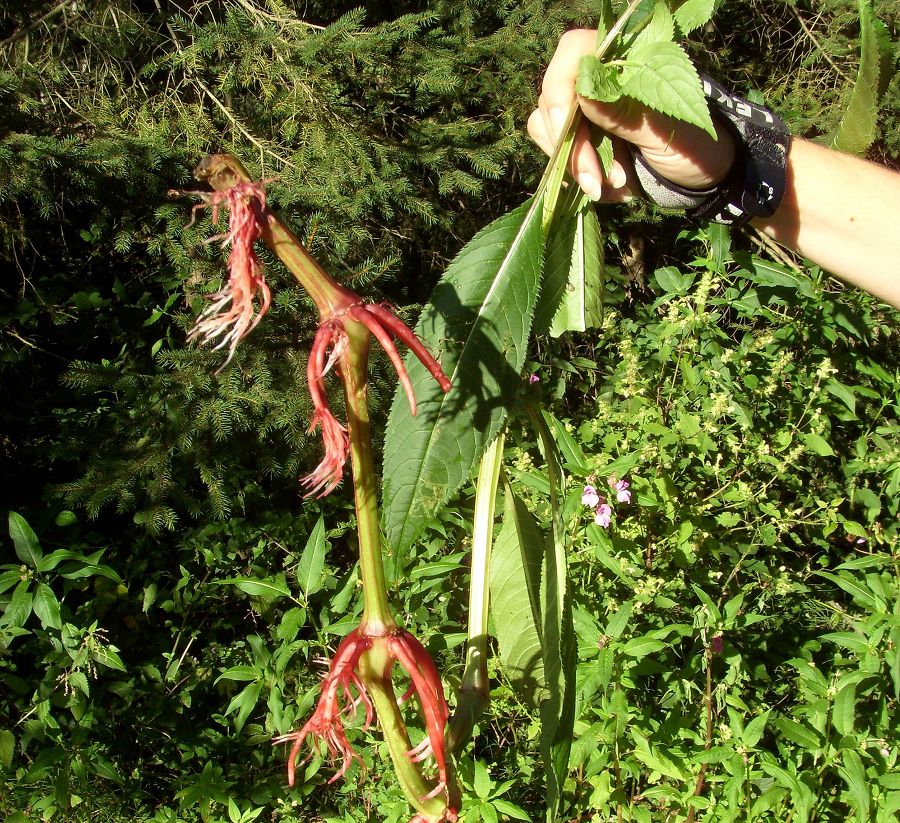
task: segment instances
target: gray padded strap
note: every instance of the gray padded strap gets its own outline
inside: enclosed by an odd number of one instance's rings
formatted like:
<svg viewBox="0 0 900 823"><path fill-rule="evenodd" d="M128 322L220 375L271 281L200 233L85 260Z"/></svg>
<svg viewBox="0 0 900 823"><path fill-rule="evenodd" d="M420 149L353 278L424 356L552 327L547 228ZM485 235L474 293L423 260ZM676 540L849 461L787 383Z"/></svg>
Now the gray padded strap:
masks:
<svg viewBox="0 0 900 823"><path fill-rule="evenodd" d="M641 153L637 149L632 151L635 172L643 192L650 201L663 208L682 209L690 209L699 207L713 194L717 191L717 187L705 190L690 190L673 183L660 176L648 163Z"/></svg>

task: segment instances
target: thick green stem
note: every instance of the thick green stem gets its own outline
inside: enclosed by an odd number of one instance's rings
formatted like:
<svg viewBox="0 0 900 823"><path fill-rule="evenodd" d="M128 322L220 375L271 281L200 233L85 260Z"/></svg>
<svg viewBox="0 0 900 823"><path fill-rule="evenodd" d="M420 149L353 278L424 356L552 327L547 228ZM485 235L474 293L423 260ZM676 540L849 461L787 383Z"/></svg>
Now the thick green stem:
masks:
<svg viewBox="0 0 900 823"><path fill-rule="evenodd" d="M458 692L457 706L450 723L448 738L448 750L458 752L471 736L474 725L487 706L489 699L489 689L487 665L488 653L488 621L490 568L496 496L502 462L505 435L502 430L482 455L477 482L474 515L468 621L468 635L465 667Z"/></svg>
<svg viewBox="0 0 900 823"><path fill-rule="evenodd" d="M380 723L400 785L409 801L427 821L443 821L448 795L441 791L436 797L425 799L431 789L416 765L407 754L412 747L390 677L393 659L384 647L376 641L372 648L360 658L359 672L366 685ZM455 792L454 780L446 792Z"/></svg>
<svg viewBox="0 0 900 823"><path fill-rule="evenodd" d="M348 346L341 358L341 372L345 389L349 440L359 543L360 569L364 595L364 609L362 621L368 635L384 635L397 627L389 607L384 573L376 487L376 475L372 449L367 394L367 371L370 337L369 331L361 324L345 317L344 328L348 337Z"/></svg>

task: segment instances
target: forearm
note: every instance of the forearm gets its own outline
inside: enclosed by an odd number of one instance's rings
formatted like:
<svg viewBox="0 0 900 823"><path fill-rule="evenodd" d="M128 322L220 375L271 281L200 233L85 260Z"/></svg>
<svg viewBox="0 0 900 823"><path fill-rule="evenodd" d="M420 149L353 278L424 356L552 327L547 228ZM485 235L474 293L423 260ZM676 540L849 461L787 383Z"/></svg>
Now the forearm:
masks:
<svg viewBox="0 0 900 823"><path fill-rule="evenodd" d="M789 155L787 189L783 202L772 219L753 221L755 225L779 242L798 251L830 273L869 292L900 309L900 174L888 169L801 139L794 139Z"/></svg>

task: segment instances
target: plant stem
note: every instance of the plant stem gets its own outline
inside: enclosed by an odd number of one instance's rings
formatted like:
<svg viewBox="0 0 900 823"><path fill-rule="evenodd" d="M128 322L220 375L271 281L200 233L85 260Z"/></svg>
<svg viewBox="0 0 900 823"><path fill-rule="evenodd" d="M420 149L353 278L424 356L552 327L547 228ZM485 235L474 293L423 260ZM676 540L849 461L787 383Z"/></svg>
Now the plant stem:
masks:
<svg viewBox="0 0 900 823"><path fill-rule="evenodd" d="M466 657L465 667L458 692L457 708L450 722L448 741L448 750L458 752L471 736L474 725L488 704L489 690L487 666L488 654L488 620L490 568L496 497L502 462L505 434L502 430L482 455L478 474L474 514Z"/></svg>
<svg viewBox="0 0 900 823"><path fill-rule="evenodd" d="M390 669L393 663L376 641L375 646L360 658L359 671L365 682L383 732L398 779L406 797L425 819L431 821L443 820L446 803L443 793L429 799L425 799L431 789L407 754L412 747L390 677ZM452 779L448 791L454 790Z"/></svg>
<svg viewBox="0 0 900 823"><path fill-rule="evenodd" d="M349 440L359 543L360 568L364 597L364 607L362 622L370 635L386 634L397 627L389 607L383 564L376 486L376 477L371 442L371 431L367 395L367 373L370 333L364 326L348 317L344 321L344 328L348 337L348 347L341 359L341 370L345 391Z"/></svg>

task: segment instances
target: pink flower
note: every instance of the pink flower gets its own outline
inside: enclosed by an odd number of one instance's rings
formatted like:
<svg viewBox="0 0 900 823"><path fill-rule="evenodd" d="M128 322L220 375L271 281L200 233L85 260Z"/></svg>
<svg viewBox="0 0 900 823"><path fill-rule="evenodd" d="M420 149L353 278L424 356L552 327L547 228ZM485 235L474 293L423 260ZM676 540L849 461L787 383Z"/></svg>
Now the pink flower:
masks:
<svg viewBox="0 0 900 823"><path fill-rule="evenodd" d="M594 486L585 484L581 500L582 504L591 508L595 507L600 503L600 498Z"/></svg>
<svg viewBox="0 0 900 823"><path fill-rule="evenodd" d="M529 385L532 385L540 381L540 379L537 373L532 373L528 378Z"/></svg>
<svg viewBox="0 0 900 823"><path fill-rule="evenodd" d="M217 219L217 207L226 201L229 208L229 232L224 236L223 245L232 244L228 265L230 276L226 286L210 298L212 302L199 316L187 339L200 338L201 343L209 343L221 338L214 349L228 347L228 357L219 371L231 360L238 342L256 326L268 310L271 303L271 293L262 273L262 268L253 247L260 234L259 215L265 207L265 192L261 185L250 183L239 183L225 193L217 192L206 196L213 209L213 220ZM260 306L257 313L254 309L254 296L260 292Z"/></svg>
<svg viewBox="0 0 900 823"><path fill-rule="evenodd" d="M631 502L631 493L629 490L630 484L624 480L619 480L617 481L615 477L608 477L608 485L616 491L616 498L618 502L626 503L627 504Z"/></svg>
<svg viewBox="0 0 900 823"><path fill-rule="evenodd" d="M595 524L604 528L608 528L611 522L612 510L611 506L606 502L604 498L600 498L601 501L595 511Z"/></svg>

